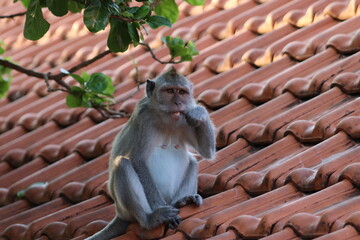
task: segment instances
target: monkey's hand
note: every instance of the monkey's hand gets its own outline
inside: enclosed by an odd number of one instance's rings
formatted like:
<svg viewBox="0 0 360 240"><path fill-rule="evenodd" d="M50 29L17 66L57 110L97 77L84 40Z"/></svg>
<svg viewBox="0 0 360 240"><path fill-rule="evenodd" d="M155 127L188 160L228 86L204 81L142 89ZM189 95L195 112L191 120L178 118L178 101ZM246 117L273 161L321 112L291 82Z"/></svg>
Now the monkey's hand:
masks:
<svg viewBox="0 0 360 240"><path fill-rule="evenodd" d="M149 228L153 228L159 225L164 223L169 225L170 228L175 229L179 224L181 220L179 216L178 217L179 210L169 205L167 205L159 208L154 211L149 217L149 223L154 224Z"/></svg>
<svg viewBox="0 0 360 240"><path fill-rule="evenodd" d="M181 199L175 203L175 207L178 208L180 208L193 203L198 206L202 205L202 197L198 194L194 194L196 195L192 195L186 196Z"/></svg>
<svg viewBox="0 0 360 240"><path fill-rule="evenodd" d="M207 120L208 114L205 108L199 105L194 108L184 112L183 113L185 117L187 124L192 127L198 127L203 122Z"/></svg>

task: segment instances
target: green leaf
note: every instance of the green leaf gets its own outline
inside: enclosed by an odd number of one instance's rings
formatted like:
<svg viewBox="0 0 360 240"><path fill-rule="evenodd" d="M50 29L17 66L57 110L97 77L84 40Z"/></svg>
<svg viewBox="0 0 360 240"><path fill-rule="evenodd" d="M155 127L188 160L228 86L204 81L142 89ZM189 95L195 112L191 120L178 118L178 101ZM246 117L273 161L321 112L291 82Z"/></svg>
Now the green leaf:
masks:
<svg viewBox="0 0 360 240"><path fill-rule="evenodd" d="M193 41L189 41L187 45L187 47L190 55L191 54L192 56L197 55L199 54L198 50L197 50L194 42Z"/></svg>
<svg viewBox="0 0 360 240"><path fill-rule="evenodd" d="M0 98L5 97L10 88L10 84L13 78L11 74L10 73L12 69L5 67L0 65ZM5 60L11 61L8 56L7 58L6 56ZM0 44L1 46L1 41Z"/></svg>
<svg viewBox="0 0 360 240"><path fill-rule="evenodd" d="M0 75L0 98L5 97L7 92L8 92L10 88L10 84L11 80L8 78L5 77L7 76Z"/></svg>
<svg viewBox="0 0 360 240"><path fill-rule="evenodd" d="M151 11L150 7L146 5L142 5L141 7L137 8L137 10L134 14L134 18L137 19L142 19L146 17Z"/></svg>
<svg viewBox="0 0 360 240"><path fill-rule="evenodd" d="M161 26L166 26L170 27L172 26L171 22L167 18L160 16L150 16L146 21L151 28L155 29Z"/></svg>
<svg viewBox="0 0 360 240"><path fill-rule="evenodd" d="M39 0L40 4L40 5L42 8L47 7L46 0ZM32 0L30 0L30 1L31 1Z"/></svg>
<svg viewBox="0 0 360 240"><path fill-rule="evenodd" d="M85 82L86 82L90 79L90 75L85 71L82 71L82 72L81 76L84 81Z"/></svg>
<svg viewBox="0 0 360 240"><path fill-rule="evenodd" d="M40 39L48 30L50 26L50 25L43 17L40 2L39 0L31 0L27 10L26 17L24 32L23 35L24 33L25 38L29 39L34 41Z"/></svg>
<svg viewBox="0 0 360 240"><path fill-rule="evenodd" d="M170 49L172 53L170 54L174 57L183 56L187 54L188 53L187 49L183 46L179 45L175 45L170 48Z"/></svg>
<svg viewBox="0 0 360 240"><path fill-rule="evenodd" d="M69 0L68 3L68 10L73 13L77 13L81 12L84 7L84 4L77 2L73 0Z"/></svg>
<svg viewBox="0 0 360 240"><path fill-rule="evenodd" d="M162 42L167 45L170 41L171 39L171 37L169 36L165 36L167 37L161 37Z"/></svg>
<svg viewBox="0 0 360 240"><path fill-rule="evenodd" d="M134 24L127 22L128 30L130 31L128 31L131 38L135 47L138 45L139 41L139 35L137 29Z"/></svg>
<svg viewBox="0 0 360 240"><path fill-rule="evenodd" d="M81 95L85 93L85 89L82 88L77 86L72 86L71 89L71 94L73 94L75 96L80 97Z"/></svg>
<svg viewBox="0 0 360 240"><path fill-rule="evenodd" d="M91 93L86 93L82 95L81 103L81 107L89 108L92 107L91 101L92 97L93 94Z"/></svg>
<svg viewBox="0 0 360 240"><path fill-rule="evenodd" d="M101 94L111 98L113 98L112 94L114 93L115 89L114 85L113 87L112 79L108 76L102 73L93 73L95 74L91 74L89 81L85 83L85 85L88 90L88 97L92 98L94 96L98 94Z"/></svg>
<svg viewBox="0 0 360 240"><path fill-rule="evenodd" d="M46 0L46 3L49 10L56 16L60 17L66 15L68 11L68 0Z"/></svg>
<svg viewBox="0 0 360 240"><path fill-rule="evenodd" d="M104 98L97 95L95 95L89 100L91 101L91 105L95 107L99 107L103 106L105 102L106 102L108 101Z"/></svg>
<svg viewBox="0 0 360 240"><path fill-rule="evenodd" d="M80 107L82 103L82 99L79 97L72 94L68 94L66 98L66 103L68 107L73 108Z"/></svg>
<svg viewBox="0 0 360 240"><path fill-rule="evenodd" d="M111 1L107 0L106 2L105 0L103 4L106 4L106 6L110 14L117 15L121 13L120 7L118 5Z"/></svg>
<svg viewBox="0 0 360 240"><path fill-rule="evenodd" d="M31 0L21 0L21 1L25 8L28 8L29 5Z"/></svg>
<svg viewBox="0 0 360 240"><path fill-rule="evenodd" d="M88 82L86 82L85 86L88 88L93 92L98 93L102 93L106 89L108 84L108 80L106 75L102 73L94 73L93 75L92 73ZM111 82L111 79L110 80Z"/></svg>
<svg viewBox="0 0 360 240"><path fill-rule="evenodd" d="M110 30L107 42L107 45L112 52L123 52L127 50L132 40L130 35L129 32L127 23L119 19L111 18L110 19Z"/></svg>
<svg viewBox="0 0 360 240"><path fill-rule="evenodd" d="M79 83L83 86L84 86L85 80L80 76L76 74L70 74L70 76L71 76Z"/></svg>
<svg viewBox="0 0 360 240"><path fill-rule="evenodd" d="M171 39L170 40L171 45L176 46L185 46L185 42L180 38L179 37L175 37Z"/></svg>
<svg viewBox="0 0 360 240"><path fill-rule="evenodd" d="M185 43L181 38L177 37L171 38L170 36L166 36L161 38L164 43L166 44L170 51L171 58L181 57L181 61L191 61L193 56L199 54L193 41L189 41L186 45Z"/></svg>
<svg viewBox="0 0 360 240"><path fill-rule="evenodd" d="M3 49L0 45L0 55L4 53L5 52L4 47Z"/></svg>
<svg viewBox="0 0 360 240"><path fill-rule="evenodd" d="M197 6L204 5L205 4L205 0L184 0L187 2L192 5Z"/></svg>
<svg viewBox="0 0 360 240"><path fill-rule="evenodd" d="M93 0L90 5L85 8L83 19L84 23L90 32L94 32L94 33L104 29L108 24L110 15L110 12L109 12L106 4L104 4L99 0Z"/></svg>
<svg viewBox="0 0 360 240"><path fill-rule="evenodd" d="M176 22L178 18L179 14L179 12L177 4L176 5L175 0L161 0L157 6L155 8L155 13L168 19L169 19L172 24Z"/></svg>
<svg viewBox="0 0 360 240"><path fill-rule="evenodd" d="M111 98L115 98L114 97L112 94L115 92L115 88L110 77L108 76L106 76L107 85L106 89L102 92L102 94L107 96Z"/></svg>

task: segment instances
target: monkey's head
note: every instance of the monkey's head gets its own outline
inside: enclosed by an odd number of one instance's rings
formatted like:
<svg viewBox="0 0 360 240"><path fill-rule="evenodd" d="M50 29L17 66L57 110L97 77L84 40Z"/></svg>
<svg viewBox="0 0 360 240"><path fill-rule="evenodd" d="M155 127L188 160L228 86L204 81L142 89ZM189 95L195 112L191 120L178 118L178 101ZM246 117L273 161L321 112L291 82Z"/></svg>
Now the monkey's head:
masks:
<svg viewBox="0 0 360 240"><path fill-rule="evenodd" d="M156 106L156 109L169 116L174 120L179 120L184 112L192 107L195 103L192 90L192 85L190 81L185 77L177 73L173 67L171 70L159 76L153 80L147 80L146 90L147 96L152 102L152 106Z"/></svg>

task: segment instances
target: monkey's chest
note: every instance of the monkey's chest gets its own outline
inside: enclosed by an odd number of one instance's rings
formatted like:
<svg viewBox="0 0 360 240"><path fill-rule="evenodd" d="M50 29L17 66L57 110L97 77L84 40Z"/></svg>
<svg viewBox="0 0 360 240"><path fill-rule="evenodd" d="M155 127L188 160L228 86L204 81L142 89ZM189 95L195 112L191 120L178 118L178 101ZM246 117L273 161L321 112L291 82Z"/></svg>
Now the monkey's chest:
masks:
<svg viewBox="0 0 360 240"><path fill-rule="evenodd" d="M186 170L188 166L189 162L188 152L186 148L177 144L176 141L169 141L154 148L153 152L151 152L147 160L151 175L160 192L166 201L169 203L171 202L179 187L184 177Z"/></svg>

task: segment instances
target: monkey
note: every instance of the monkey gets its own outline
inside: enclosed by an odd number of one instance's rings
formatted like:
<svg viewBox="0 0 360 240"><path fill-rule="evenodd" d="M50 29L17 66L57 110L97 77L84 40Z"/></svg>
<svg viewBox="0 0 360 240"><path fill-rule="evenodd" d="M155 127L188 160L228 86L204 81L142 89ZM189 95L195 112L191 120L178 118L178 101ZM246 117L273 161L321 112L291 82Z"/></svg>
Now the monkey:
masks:
<svg viewBox="0 0 360 240"><path fill-rule="evenodd" d="M197 161L194 155L194 151L204 158L212 160L215 156L215 129L207 111L203 106L197 104L193 96L192 83L184 76L179 74L173 68L152 80L147 80L145 97L138 102L126 125L115 138L112 145L109 163L109 177L108 186L109 192L115 204L116 216L106 227L87 240L108 239L124 234L129 223L138 222L144 229L153 229L163 223L173 230L178 226L181 220L178 214L181 207L190 204L201 205L203 200L197 192L197 178L198 170Z"/></svg>

